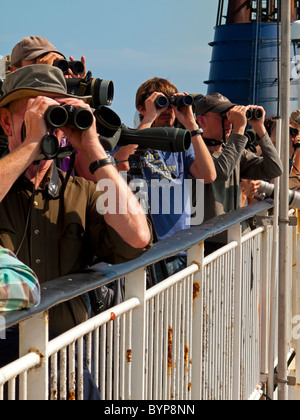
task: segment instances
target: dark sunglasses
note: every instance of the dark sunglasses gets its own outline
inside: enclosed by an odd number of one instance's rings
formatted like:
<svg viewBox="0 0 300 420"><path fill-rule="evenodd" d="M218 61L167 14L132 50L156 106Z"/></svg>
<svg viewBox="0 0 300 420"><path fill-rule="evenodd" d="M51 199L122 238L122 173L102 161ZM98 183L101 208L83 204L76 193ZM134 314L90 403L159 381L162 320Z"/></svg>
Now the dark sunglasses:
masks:
<svg viewBox="0 0 300 420"><path fill-rule="evenodd" d="M299 135L299 130L295 128L291 127L290 128L290 135L293 137L295 137Z"/></svg>

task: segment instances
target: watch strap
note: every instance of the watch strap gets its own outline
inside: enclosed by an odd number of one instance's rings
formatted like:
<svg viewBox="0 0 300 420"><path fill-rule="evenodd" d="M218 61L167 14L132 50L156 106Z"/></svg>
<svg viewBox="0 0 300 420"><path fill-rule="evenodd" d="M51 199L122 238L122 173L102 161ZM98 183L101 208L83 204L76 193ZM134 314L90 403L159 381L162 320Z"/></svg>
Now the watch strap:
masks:
<svg viewBox="0 0 300 420"><path fill-rule="evenodd" d="M191 132L191 136L193 137L197 135L201 135L202 134L202 130L201 129L197 129L192 131Z"/></svg>
<svg viewBox="0 0 300 420"><path fill-rule="evenodd" d="M112 165L116 167L116 162L112 156L110 156L104 159L95 161L90 164L89 169L91 173L92 174L93 174L99 169L104 167L108 165Z"/></svg>

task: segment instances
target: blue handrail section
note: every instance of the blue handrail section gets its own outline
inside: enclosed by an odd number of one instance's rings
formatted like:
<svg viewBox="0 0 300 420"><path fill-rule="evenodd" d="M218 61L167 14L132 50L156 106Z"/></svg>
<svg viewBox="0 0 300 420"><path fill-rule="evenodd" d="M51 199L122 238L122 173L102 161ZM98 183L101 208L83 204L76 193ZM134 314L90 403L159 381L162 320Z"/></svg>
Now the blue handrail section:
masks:
<svg viewBox="0 0 300 420"><path fill-rule="evenodd" d="M227 230L236 225L254 217L259 214L272 209L274 205L273 200L269 199L262 202L256 203L249 206L212 219L202 224L180 232L164 240L157 243L145 254L137 259L124 264L114 265L98 264L83 272L72 274L41 284L41 302L39 306L25 310L8 313L0 313L4 317L6 328L13 326L33 316L46 311L57 305L112 282L117 279L125 277L135 271L153 264L159 261L176 255L210 238Z"/></svg>

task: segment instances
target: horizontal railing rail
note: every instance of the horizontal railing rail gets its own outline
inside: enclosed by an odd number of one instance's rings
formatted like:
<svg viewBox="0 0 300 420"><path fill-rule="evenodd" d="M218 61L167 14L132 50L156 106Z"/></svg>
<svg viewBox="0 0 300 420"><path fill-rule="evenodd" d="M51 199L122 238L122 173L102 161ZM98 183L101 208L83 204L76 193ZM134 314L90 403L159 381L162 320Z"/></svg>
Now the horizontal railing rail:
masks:
<svg viewBox="0 0 300 420"><path fill-rule="evenodd" d="M84 375L89 371L103 400L233 400L260 399L265 392L272 398L273 393L267 386L274 383L275 373L267 367L275 363L277 340L277 327L273 328L274 313L273 308L276 285L276 256L274 244L277 225L272 213L273 200L266 200L216 218L175 235L154 245L151 250L138 259L121 265L98 264L81 273L71 274L41 285L42 297L40 306L28 310L2 314L6 328L19 324L20 358L0 370L0 399L42 399L85 399ZM50 341L48 327L48 312L52 307L123 278L125 298L119 305L112 307ZM150 288L147 285L146 267L187 250L187 268ZM298 264L299 246L299 219L297 227L292 216L288 246L291 250L290 270L293 275L288 280L295 291L294 302L299 294ZM205 257L205 241L228 230L228 244ZM254 229L242 233L242 225L251 218ZM300 348L295 339L292 347Z"/></svg>
<svg viewBox="0 0 300 420"><path fill-rule="evenodd" d="M157 243L145 254L137 259L123 264L115 265L102 264L96 265L84 272L71 274L48 282L41 285L41 304L37 307L11 313L0 313L4 318L6 328L13 326L33 316L46 311L57 305L74 298L126 276L140 269L156 263L162 260L176 255L208 239L229 229L235 225L241 223L273 208L273 200L268 199L262 202L253 204L249 206L212 219L202 224L180 232L167 239L161 241Z"/></svg>

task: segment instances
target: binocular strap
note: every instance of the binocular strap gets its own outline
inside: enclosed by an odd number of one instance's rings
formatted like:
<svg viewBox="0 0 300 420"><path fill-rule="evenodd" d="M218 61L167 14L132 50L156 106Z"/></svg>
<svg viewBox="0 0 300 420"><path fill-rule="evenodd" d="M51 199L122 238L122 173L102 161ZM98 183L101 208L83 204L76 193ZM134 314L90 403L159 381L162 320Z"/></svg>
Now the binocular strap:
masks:
<svg viewBox="0 0 300 420"><path fill-rule="evenodd" d="M223 145L224 142L222 141L211 139L209 139L203 138L204 142L205 142L206 146L212 146L210 147L217 146Z"/></svg>

